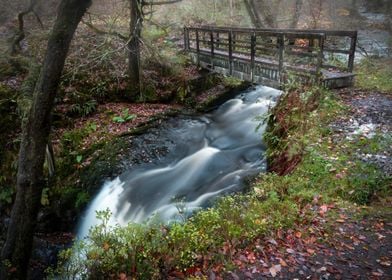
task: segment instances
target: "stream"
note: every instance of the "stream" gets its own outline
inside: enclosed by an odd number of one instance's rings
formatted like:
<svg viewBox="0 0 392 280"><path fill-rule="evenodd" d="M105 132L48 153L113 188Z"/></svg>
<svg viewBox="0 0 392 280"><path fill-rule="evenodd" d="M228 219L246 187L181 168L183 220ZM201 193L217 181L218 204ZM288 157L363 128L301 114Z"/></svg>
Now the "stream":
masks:
<svg viewBox="0 0 392 280"><path fill-rule="evenodd" d="M161 128L164 132L158 137L166 137L175 144L169 154L156 162L141 164L135 167L131 167L113 180L105 183L86 211L79 223L77 234L80 239L87 236L89 228L99 222L96 218L96 211L109 209L112 215L109 223L124 225L130 222L142 223L152 218L167 222L180 219L181 209L188 213L210 205L214 198L229 193L242 191L246 185L244 181L247 177L256 175L266 169L265 150L262 140L265 124L257 128L261 121L256 118L266 113L280 95L280 91L268 87L258 86L241 93L223 104L212 113L199 116L187 116L174 118Z"/></svg>

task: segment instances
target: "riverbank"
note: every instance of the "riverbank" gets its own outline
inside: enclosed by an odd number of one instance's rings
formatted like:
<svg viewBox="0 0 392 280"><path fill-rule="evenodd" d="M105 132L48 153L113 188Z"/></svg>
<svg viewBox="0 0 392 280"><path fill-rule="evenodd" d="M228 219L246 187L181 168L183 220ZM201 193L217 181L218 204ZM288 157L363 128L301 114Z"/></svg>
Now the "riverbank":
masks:
<svg viewBox="0 0 392 280"><path fill-rule="evenodd" d="M181 279L202 279L206 277L218 279L250 279L260 277L333 277L337 279L355 275L352 271L353 265L370 277L385 279L390 272L390 261L388 257L390 233L390 190L391 178L370 161L363 160L362 153L382 154L390 143L390 134L377 125L371 138L364 129L355 134L344 125L356 116L366 117L360 108L351 107L355 104L362 106L370 104L367 100L351 104L358 91L338 92L333 93L315 88L299 88L293 85L274 110L270 119L270 129L264 139L268 142L270 159L279 159L276 163L286 165L280 170L282 177L272 173L265 174L252 183L252 189L249 193L222 198L214 207L200 212L183 224L175 224L169 227L158 225L130 225L125 228L112 228L109 232L107 223L110 213L101 212L102 225L94 230L89 237L92 243L87 247L88 255L98 266L91 267L84 262L72 263L73 273L87 268L92 273L122 277ZM381 113L379 120L384 120L389 111L382 108L390 99L389 95L370 92L362 93L367 98L387 98L382 102L376 99L368 109L368 116ZM372 249L379 252L376 259L361 256ZM117 253L127 248L131 250L120 257ZM359 110L357 116L351 110Z"/></svg>
<svg viewBox="0 0 392 280"><path fill-rule="evenodd" d="M278 193L283 200L289 195L297 195L301 192L310 192L306 205L298 217L311 216L306 223L302 217L290 230L279 230L259 241L260 249L253 259L243 258L239 265L240 269L228 274L230 279L256 279L275 276L281 279L307 278L314 279L388 279L392 273L391 261L392 219L391 176L390 169L392 165L390 161L392 128L390 122L392 97L390 93L358 89L345 89L333 92L345 111L327 124L325 135L313 143L314 148L307 152L295 171L289 175L269 182L280 187L282 180L287 189ZM239 254L245 255L255 249L251 246ZM261 191L265 183L261 181L258 185ZM312 193L316 190L322 191L318 194ZM307 186L298 191L299 186ZM355 172L359 165L363 166ZM303 181L298 184L296 180Z"/></svg>

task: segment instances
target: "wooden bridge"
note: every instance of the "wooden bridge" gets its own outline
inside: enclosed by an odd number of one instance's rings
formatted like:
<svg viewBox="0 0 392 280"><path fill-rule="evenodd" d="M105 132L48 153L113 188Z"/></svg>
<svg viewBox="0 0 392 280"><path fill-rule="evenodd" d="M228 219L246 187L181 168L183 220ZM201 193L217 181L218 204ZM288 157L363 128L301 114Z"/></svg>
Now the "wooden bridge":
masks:
<svg viewBox="0 0 392 280"><path fill-rule="evenodd" d="M357 35L357 31L304 30L290 29L265 29L233 28L204 26L205 27L184 27L184 48L191 56L192 60L200 66L222 74L229 75L244 80L278 88L290 79L294 78L304 83L318 83L330 88L335 88L352 86L354 78L353 69Z"/></svg>

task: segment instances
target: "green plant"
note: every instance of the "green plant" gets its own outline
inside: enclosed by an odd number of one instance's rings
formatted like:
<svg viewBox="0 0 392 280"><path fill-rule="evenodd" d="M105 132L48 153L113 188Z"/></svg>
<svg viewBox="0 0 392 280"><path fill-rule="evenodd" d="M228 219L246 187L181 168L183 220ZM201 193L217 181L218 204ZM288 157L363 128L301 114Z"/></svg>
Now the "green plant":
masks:
<svg viewBox="0 0 392 280"><path fill-rule="evenodd" d="M242 82L241 80L231 76L226 76L223 78L223 82L225 86L231 87L235 87L239 86Z"/></svg>
<svg viewBox="0 0 392 280"><path fill-rule="evenodd" d="M13 187L12 187L1 185L0 188L0 203L5 203L10 204L12 201L15 191Z"/></svg>
<svg viewBox="0 0 392 280"><path fill-rule="evenodd" d="M77 155L76 158L76 162L80 164L82 162L83 158L83 156L81 155Z"/></svg>
<svg viewBox="0 0 392 280"><path fill-rule="evenodd" d="M87 116L91 114L96 111L97 105L97 101L93 99L91 100L89 100L83 103L77 103L72 105L69 111L72 115L83 116Z"/></svg>
<svg viewBox="0 0 392 280"><path fill-rule="evenodd" d="M137 117L135 114L129 114L129 109L127 108L128 109L124 109L121 114L112 118L113 122L122 123L127 122L133 120Z"/></svg>

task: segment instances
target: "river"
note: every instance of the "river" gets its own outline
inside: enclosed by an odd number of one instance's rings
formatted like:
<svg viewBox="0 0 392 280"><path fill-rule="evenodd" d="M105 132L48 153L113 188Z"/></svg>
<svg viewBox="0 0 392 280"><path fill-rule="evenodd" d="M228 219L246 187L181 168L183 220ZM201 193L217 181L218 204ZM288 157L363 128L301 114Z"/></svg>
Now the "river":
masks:
<svg viewBox="0 0 392 280"><path fill-rule="evenodd" d="M226 102L210 114L190 117L181 117L170 120L167 125L163 127L164 136L175 142L174 147L167 157L155 163L143 164L137 167L132 167L113 180L105 183L86 211L79 223L78 230L78 237L82 238L86 236L90 227L98 223L95 211L109 209L112 213L110 223L124 225L129 222L144 222L152 217L166 222L180 218L180 212L190 213L208 205L217 197L229 193L241 191L246 185L244 181L247 177L255 175L266 170L265 149L261 139L266 125L257 126L262 122L257 117L267 113L269 108L273 106L280 93L277 89L261 86L257 86L242 93Z"/></svg>

